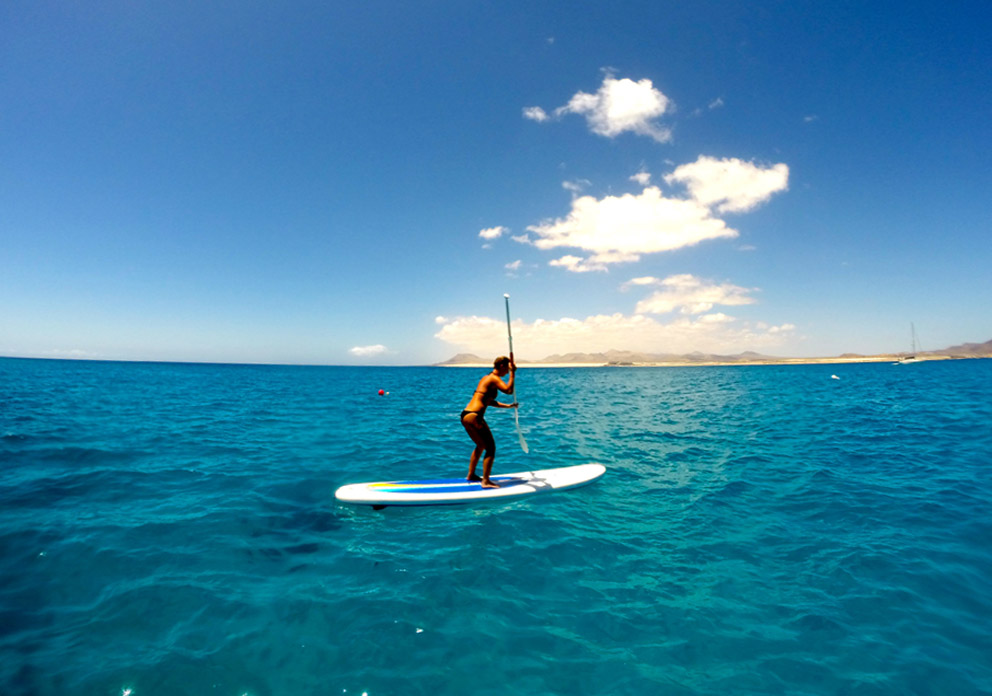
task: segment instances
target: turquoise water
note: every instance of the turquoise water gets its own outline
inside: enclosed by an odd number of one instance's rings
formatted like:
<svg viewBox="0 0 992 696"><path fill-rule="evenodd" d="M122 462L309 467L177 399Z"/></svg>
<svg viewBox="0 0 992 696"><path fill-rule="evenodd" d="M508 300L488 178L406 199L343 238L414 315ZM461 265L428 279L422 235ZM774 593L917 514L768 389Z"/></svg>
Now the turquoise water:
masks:
<svg viewBox="0 0 992 696"><path fill-rule="evenodd" d="M457 475L465 469L471 446L457 419L482 371L432 368L325 368L67 362L4 359L0 372L0 695L56 694L277 696L431 694L992 694L992 360L872 365L704 368L521 370L518 389L531 455L520 452L508 410L490 414L499 447L497 473L599 461L609 467L605 477L590 487L500 506L371 510L340 507L332 499L337 485L367 480Z"/></svg>

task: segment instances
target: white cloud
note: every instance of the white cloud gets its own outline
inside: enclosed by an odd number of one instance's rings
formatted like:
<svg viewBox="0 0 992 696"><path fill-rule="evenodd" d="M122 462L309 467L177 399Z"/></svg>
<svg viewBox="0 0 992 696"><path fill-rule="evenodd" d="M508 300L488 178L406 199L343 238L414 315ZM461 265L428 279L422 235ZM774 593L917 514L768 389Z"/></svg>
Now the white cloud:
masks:
<svg viewBox="0 0 992 696"><path fill-rule="evenodd" d="M629 180L639 184L643 187L649 186L651 179L651 174L646 171L642 170L628 178Z"/></svg>
<svg viewBox="0 0 992 696"><path fill-rule="evenodd" d="M713 313L711 314L705 314L699 317L698 321L704 324L722 324L736 321L736 319L723 313Z"/></svg>
<svg viewBox="0 0 992 696"><path fill-rule="evenodd" d="M721 220L712 217L708 208L693 200L666 198L657 187L647 187L639 195L608 196L601 199L585 196L574 199L568 216L528 227L538 238L531 243L542 249L565 247L580 248L593 254L581 263L559 259L558 265L575 270L590 270L608 263L636 261L643 254L662 252L693 245L708 239L737 237L739 232L730 228Z"/></svg>
<svg viewBox="0 0 992 696"><path fill-rule="evenodd" d="M608 74L596 94L577 92L568 103L554 111L554 117L559 118L568 114L578 114L585 117L591 131L599 135L612 138L626 132L648 136L660 142L668 142L671 138L671 131L656 124L655 120L671 110L671 100L653 85L652 80L644 79L636 82L628 78L618 79ZM542 107L528 107L523 110L524 117L539 122L550 121L551 117Z"/></svg>
<svg viewBox="0 0 992 696"><path fill-rule="evenodd" d="M580 193L591 185L590 181L583 179L573 181L568 181L562 182L562 188L571 192L576 195Z"/></svg>
<svg viewBox="0 0 992 696"><path fill-rule="evenodd" d="M641 255L675 250L712 239L737 237L738 233L716 214L751 210L788 186L788 166L781 163L764 167L734 158L722 159L700 156L695 162L678 167L664 178L668 184L685 184L689 197L665 197L658 186L646 186L641 193L597 198L587 195L573 198L570 212L566 217L544 221L526 228L537 237L512 237L517 241L545 249L568 247L583 250L591 254L585 258L570 254L553 261L551 265L577 272L605 270L609 264L637 261ZM650 173L642 172L630 178L644 185L650 180ZM565 187L577 194L578 187L566 182Z"/></svg>
<svg viewBox="0 0 992 696"><path fill-rule="evenodd" d="M713 110L724 107L724 103L723 99L718 97L709 103L708 108L709 110Z"/></svg>
<svg viewBox="0 0 992 696"><path fill-rule="evenodd" d="M357 346L350 349L349 353L354 356L361 357L370 357L383 355L389 352L385 346L380 344L364 346ZM443 318L437 317L438 321Z"/></svg>
<svg viewBox="0 0 992 696"><path fill-rule="evenodd" d="M715 305L734 306L753 304L755 300L747 294L753 291L727 283L717 285L705 282L689 274L679 274L649 283L647 278L638 279L640 285L654 284L663 288L637 304L635 309L636 313L665 314L677 311L687 315L701 314L710 311Z"/></svg>
<svg viewBox="0 0 992 696"><path fill-rule="evenodd" d="M620 289L625 292L632 287L642 286L657 285L663 281L651 276L645 276L643 277L633 278L622 285Z"/></svg>
<svg viewBox="0 0 992 696"><path fill-rule="evenodd" d="M580 273L585 272L602 271L606 271L607 267L602 262L592 262L586 259L572 255L567 255L550 261L549 265L555 267L563 267L570 271Z"/></svg>
<svg viewBox="0 0 992 696"><path fill-rule="evenodd" d="M522 260L515 260L515 261L505 264L504 268L511 272L519 270L522 264Z"/></svg>
<svg viewBox="0 0 992 696"><path fill-rule="evenodd" d="M435 337L447 343L472 352L486 352L495 349L499 350L501 346L505 345L506 337L506 321L502 320L476 316L436 318L441 327ZM512 326L517 327L522 323L515 319Z"/></svg>
<svg viewBox="0 0 992 696"><path fill-rule="evenodd" d="M532 107L525 107L522 111L524 118L538 122L544 122L550 119L550 117L545 110L537 106Z"/></svg>
<svg viewBox="0 0 992 696"><path fill-rule="evenodd" d="M686 186L691 197L703 206L714 207L719 212L745 212L768 200L773 194L787 189L789 170L788 165L781 163L763 168L751 162L746 162L736 158L723 159L701 156L695 162L682 165L666 176L665 181L670 184L680 183Z"/></svg>
<svg viewBox="0 0 992 696"><path fill-rule="evenodd" d="M528 359L538 359L557 353L580 352L598 352L613 349L658 353L685 353L697 350L716 353L736 353L748 350L770 350L782 345L789 339L795 327L789 324L764 328L718 313L694 318L682 316L666 323L642 314L626 315L618 313L610 315L597 315L579 319L537 320L529 324L519 320L513 322L514 345L518 355ZM460 351L486 355L499 352L505 343L506 321L484 317L449 318L435 336Z"/></svg>
<svg viewBox="0 0 992 696"><path fill-rule="evenodd" d="M509 232L508 228L501 226L495 226L497 227L488 228L481 230L478 234L479 237L486 240L493 240L499 238L505 233Z"/></svg>

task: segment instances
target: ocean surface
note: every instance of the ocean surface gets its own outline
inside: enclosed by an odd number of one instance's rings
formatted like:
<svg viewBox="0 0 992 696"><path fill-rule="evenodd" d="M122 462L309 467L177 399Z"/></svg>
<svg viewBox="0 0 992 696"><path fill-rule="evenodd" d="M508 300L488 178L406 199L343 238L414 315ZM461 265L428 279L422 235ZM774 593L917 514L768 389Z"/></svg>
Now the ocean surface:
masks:
<svg viewBox="0 0 992 696"><path fill-rule="evenodd" d="M345 482L463 475L471 446L457 419L484 370L431 368L344 368L118 363L0 359L0 695L204 696L546 694L787 694L992 694L992 360L803 366L564 369L522 369L517 376L520 416L531 454L521 453L508 409L488 414L499 446L495 471L504 473L597 461L607 465L607 476L589 487L497 506L375 510L338 506L332 492Z"/></svg>

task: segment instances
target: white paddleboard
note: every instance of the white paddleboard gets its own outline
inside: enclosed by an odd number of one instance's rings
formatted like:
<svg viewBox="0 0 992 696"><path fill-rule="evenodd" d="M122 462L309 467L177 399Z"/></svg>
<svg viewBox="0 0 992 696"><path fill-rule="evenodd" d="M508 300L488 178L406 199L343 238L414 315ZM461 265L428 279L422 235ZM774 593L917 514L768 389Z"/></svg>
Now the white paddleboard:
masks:
<svg viewBox="0 0 992 696"><path fill-rule="evenodd" d="M342 502L376 507L397 506L450 505L486 502L507 501L535 494L577 487L593 482L605 473L605 466L595 463L491 476L492 480L499 484L500 488L483 488L479 482L470 482L463 479L407 480L350 484L338 488L335 494L336 499Z"/></svg>

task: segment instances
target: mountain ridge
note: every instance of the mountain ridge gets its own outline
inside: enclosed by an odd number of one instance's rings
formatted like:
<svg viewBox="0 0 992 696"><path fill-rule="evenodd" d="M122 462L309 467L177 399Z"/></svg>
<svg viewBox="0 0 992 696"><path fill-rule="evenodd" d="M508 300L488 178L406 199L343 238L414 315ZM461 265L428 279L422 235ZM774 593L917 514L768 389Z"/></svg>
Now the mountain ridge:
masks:
<svg viewBox="0 0 992 696"><path fill-rule="evenodd" d="M609 366L723 364L765 364L817 362L879 362L906 357L907 352L898 352L869 355L852 353L814 358L803 358L772 356L750 351L746 351L736 354L720 354L695 351L685 354L643 352L611 349L607 351L556 353L537 360L517 359L521 364L538 365L604 365ZM921 351L916 354L917 360L992 357L992 339L983 343L966 343L934 351ZM470 353L460 353L437 365L442 366L473 365L488 365L491 361Z"/></svg>

